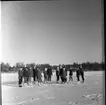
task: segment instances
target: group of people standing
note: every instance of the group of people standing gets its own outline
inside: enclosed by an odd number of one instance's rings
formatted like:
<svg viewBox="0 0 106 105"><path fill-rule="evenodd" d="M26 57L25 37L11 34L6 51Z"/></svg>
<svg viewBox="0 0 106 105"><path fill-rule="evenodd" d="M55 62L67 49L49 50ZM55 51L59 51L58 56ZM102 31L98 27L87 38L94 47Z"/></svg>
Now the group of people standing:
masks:
<svg viewBox="0 0 106 105"><path fill-rule="evenodd" d="M47 83L51 83L51 78L53 74L52 72L52 68L50 66L46 68L43 70L40 69L42 68L35 66L33 68L31 67L20 67L18 71L18 76L19 82L18 80L19 87L22 87L22 84L27 85L36 84L34 83L38 82L38 84L42 84L42 82ZM56 70L56 79L57 83L59 83L61 79L61 83L65 83L67 82L67 78L68 74L67 76L67 71L69 71L69 81L73 81L73 68L72 70L71 66L69 70L66 69L66 67L61 65L62 66L58 66ZM83 66L79 66L76 71L76 76L78 81L80 81L80 75L82 78L82 82L84 82L84 71L82 67ZM42 74L43 72L44 81L42 81Z"/></svg>
<svg viewBox="0 0 106 105"><path fill-rule="evenodd" d="M69 72L69 81L73 81L73 71L74 71L72 67L71 66L69 70L68 70L64 67L60 66L61 67L57 67L56 71L57 83L58 83L61 78L61 82L64 83L68 82L67 81L67 71L70 71ZM80 76L82 79L82 84L84 81L84 70L81 65L77 68L76 69L76 73L77 81L80 81Z"/></svg>
<svg viewBox="0 0 106 105"><path fill-rule="evenodd" d="M25 85L31 85L32 83L35 84L37 81L39 85L40 84L42 83L42 71L40 67L33 66L35 67L31 68L33 67L20 67L18 70L18 76L19 82L18 80L19 87L22 87L23 82L24 84ZM49 68L45 68L44 72L43 70L44 76L44 82L48 82L46 81L50 82L51 81L52 71L51 67L47 67ZM33 79L33 83L32 80L32 78Z"/></svg>

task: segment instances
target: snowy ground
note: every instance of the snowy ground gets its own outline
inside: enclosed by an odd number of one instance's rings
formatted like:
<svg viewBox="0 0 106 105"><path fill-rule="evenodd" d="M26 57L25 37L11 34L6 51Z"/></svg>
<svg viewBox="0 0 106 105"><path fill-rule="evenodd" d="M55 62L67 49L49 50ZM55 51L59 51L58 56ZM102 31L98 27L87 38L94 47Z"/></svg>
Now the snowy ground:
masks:
<svg viewBox="0 0 106 105"><path fill-rule="evenodd" d="M19 88L17 84L18 79L17 74L18 73L4 73L1 75L2 85L2 101L3 105L104 105L103 103L104 92L105 88L103 87L105 86L104 82L104 78L105 74L103 71L98 71L100 72L85 72L85 82L83 83L79 83L76 81L75 72L74 75L74 82L68 82L68 84L57 84L55 83L56 79L55 72L54 75L52 77L52 84L45 84L41 86L39 86L36 84L32 86L30 86Z"/></svg>

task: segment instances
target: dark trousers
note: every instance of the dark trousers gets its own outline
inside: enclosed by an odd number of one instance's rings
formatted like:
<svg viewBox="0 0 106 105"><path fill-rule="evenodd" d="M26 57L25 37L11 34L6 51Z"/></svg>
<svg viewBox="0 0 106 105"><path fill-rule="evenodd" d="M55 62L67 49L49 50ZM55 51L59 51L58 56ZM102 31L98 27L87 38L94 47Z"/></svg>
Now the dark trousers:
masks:
<svg viewBox="0 0 106 105"><path fill-rule="evenodd" d="M44 81L47 81L48 77L47 79L47 76L44 76Z"/></svg>
<svg viewBox="0 0 106 105"><path fill-rule="evenodd" d="M61 79L62 83L63 83L67 82L67 78L65 77L61 77Z"/></svg>
<svg viewBox="0 0 106 105"><path fill-rule="evenodd" d="M51 81L51 75L48 75L48 81Z"/></svg>
<svg viewBox="0 0 106 105"><path fill-rule="evenodd" d="M65 81L64 80L62 76L61 78L61 82Z"/></svg>
<svg viewBox="0 0 106 105"><path fill-rule="evenodd" d="M82 72L81 77L84 83L84 74Z"/></svg>
<svg viewBox="0 0 106 105"><path fill-rule="evenodd" d="M64 83L67 82L67 78L65 76L64 79Z"/></svg>
<svg viewBox="0 0 106 105"><path fill-rule="evenodd" d="M37 76L33 76L33 80L34 82L37 81Z"/></svg>
<svg viewBox="0 0 106 105"><path fill-rule="evenodd" d="M79 75L77 75L77 81L80 81Z"/></svg>
<svg viewBox="0 0 106 105"><path fill-rule="evenodd" d="M23 77L21 76L20 75L18 84L21 85L22 83L22 81Z"/></svg>
<svg viewBox="0 0 106 105"><path fill-rule="evenodd" d="M60 77L58 76L60 75L55 76L57 77L57 82L58 82Z"/></svg>

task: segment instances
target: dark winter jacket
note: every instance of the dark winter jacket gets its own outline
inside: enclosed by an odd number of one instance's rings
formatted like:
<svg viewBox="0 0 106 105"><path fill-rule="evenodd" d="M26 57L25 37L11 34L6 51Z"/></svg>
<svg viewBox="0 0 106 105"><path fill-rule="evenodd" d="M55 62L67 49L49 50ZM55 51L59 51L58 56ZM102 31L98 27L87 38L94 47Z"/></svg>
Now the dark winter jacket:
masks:
<svg viewBox="0 0 106 105"><path fill-rule="evenodd" d="M19 77L23 77L23 70L18 69L20 70L18 70L18 75Z"/></svg>
<svg viewBox="0 0 106 105"><path fill-rule="evenodd" d="M33 71L33 75L34 77L37 76L37 68L34 68Z"/></svg>
<svg viewBox="0 0 106 105"><path fill-rule="evenodd" d="M62 76L63 72L63 68L61 68L60 71L59 75Z"/></svg>
<svg viewBox="0 0 106 105"><path fill-rule="evenodd" d="M59 76L60 72L59 70L56 70L56 76Z"/></svg>
<svg viewBox="0 0 106 105"><path fill-rule="evenodd" d="M47 70L47 75L50 76L52 75L52 70L53 69L49 68Z"/></svg>
<svg viewBox="0 0 106 105"><path fill-rule="evenodd" d="M29 77L32 77L33 75L33 70L32 69L28 69Z"/></svg>
<svg viewBox="0 0 106 105"><path fill-rule="evenodd" d="M44 77L47 78L47 71L44 70Z"/></svg>
<svg viewBox="0 0 106 105"><path fill-rule="evenodd" d="M28 77L29 75L28 68L23 68L23 75L24 77Z"/></svg>
<svg viewBox="0 0 106 105"><path fill-rule="evenodd" d="M42 76L41 71L39 70L37 70L37 77L39 80Z"/></svg>
<svg viewBox="0 0 106 105"><path fill-rule="evenodd" d="M67 71L65 70L63 70L62 74L62 78L63 76L65 78L67 75Z"/></svg>

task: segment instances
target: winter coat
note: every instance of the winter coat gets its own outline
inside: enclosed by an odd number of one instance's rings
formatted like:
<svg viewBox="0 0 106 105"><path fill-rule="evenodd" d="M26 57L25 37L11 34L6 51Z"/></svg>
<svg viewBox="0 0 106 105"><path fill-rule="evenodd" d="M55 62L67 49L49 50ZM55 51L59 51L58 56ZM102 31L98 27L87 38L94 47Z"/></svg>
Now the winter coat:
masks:
<svg viewBox="0 0 106 105"><path fill-rule="evenodd" d="M32 77L33 75L33 70L32 69L28 69L29 75L29 77Z"/></svg>
<svg viewBox="0 0 106 105"><path fill-rule="evenodd" d="M23 70L18 69L20 70L18 70L18 75L19 77L23 77Z"/></svg>
<svg viewBox="0 0 106 105"><path fill-rule="evenodd" d="M42 75L40 70L38 70L37 73L37 77L40 78L42 77Z"/></svg>
<svg viewBox="0 0 106 105"><path fill-rule="evenodd" d="M61 77L63 73L63 69L61 67L59 74Z"/></svg>
<svg viewBox="0 0 106 105"><path fill-rule="evenodd" d="M62 75L62 76L64 79L67 75L67 71L65 70L63 70Z"/></svg>
<svg viewBox="0 0 106 105"><path fill-rule="evenodd" d="M29 76L29 72L27 68L23 68L23 75L24 77L28 77Z"/></svg>
<svg viewBox="0 0 106 105"><path fill-rule="evenodd" d="M47 71L44 70L44 76L46 79L47 75Z"/></svg>
<svg viewBox="0 0 106 105"><path fill-rule="evenodd" d="M52 75L52 71L51 68L48 68L47 71L47 75L50 76Z"/></svg>
<svg viewBox="0 0 106 105"><path fill-rule="evenodd" d="M33 75L34 77L37 76L37 69L35 69L37 68L33 69Z"/></svg>
<svg viewBox="0 0 106 105"><path fill-rule="evenodd" d="M56 76L59 76L60 72L59 70L56 70Z"/></svg>

